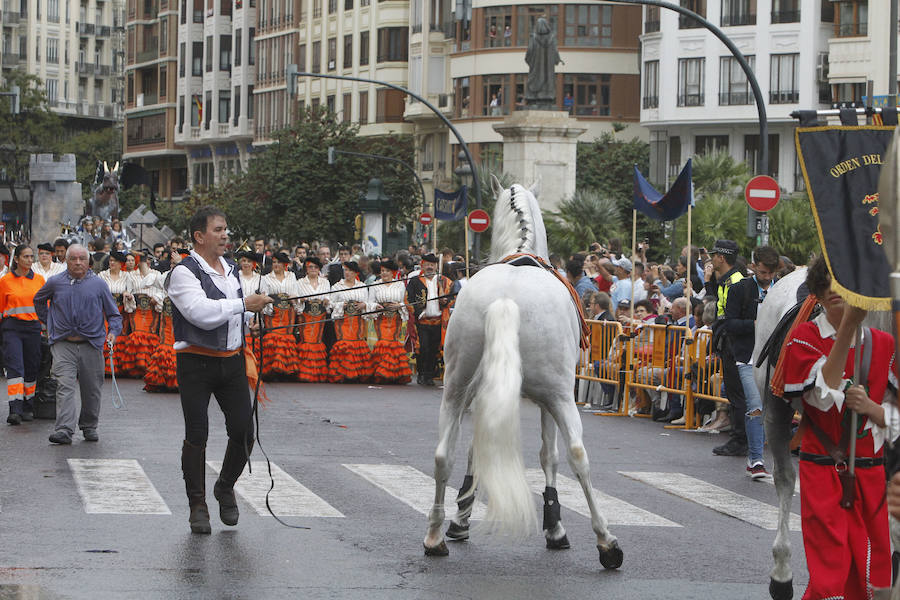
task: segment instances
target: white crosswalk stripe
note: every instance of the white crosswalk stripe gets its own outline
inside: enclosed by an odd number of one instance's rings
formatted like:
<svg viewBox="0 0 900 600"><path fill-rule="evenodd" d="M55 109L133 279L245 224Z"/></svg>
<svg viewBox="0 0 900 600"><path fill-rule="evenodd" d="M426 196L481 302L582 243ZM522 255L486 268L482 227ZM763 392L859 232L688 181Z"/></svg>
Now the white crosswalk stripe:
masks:
<svg viewBox="0 0 900 600"><path fill-rule="evenodd" d="M681 473L655 472L620 472L620 474L724 514L741 520L764 529L773 530L777 528L778 509L773 506ZM789 526L792 531L800 531L800 517L792 512L790 517Z"/></svg>
<svg viewBox="0 0 900 600"><path fill-rule="evenodd" d="M800 487L799 476L797 476L795 480L794 493L795 497L800 495ZM760 480L773 486L774 486L774 477L770 476Z"/></svg>
<svg viewBox="0 0 900 600"><path fill-rule="evenodd" d="M344 464L343 466L422 514L427 516L433 506L435 486L433 478L410 466L404 465L378 464ZM456 513L452 503L456 498L457 490L449 486L446 489L445 503L449 517ZM482 503L476 501L473 507L472 520L483 520L486 507Z"/></svg>
<svg viewBox="0 0 900 600"><path fill-rule="evenodd" d="M293 478L275 464L271 463L274 488L269 495L269 504L275 515L293 517L344 517L343 514ZM266 504L266 495L272 485L265 462L253 461L252 475L246 467L235 486L235 491L260 515L266 516L270 514ZM218 473L221 468L221 461L207 461L207 465Z"/></svg>
<svg viewBox="0 0 900 600"><path fill-rule="evenodd" d="M624 501L606 494L594 488L593 492L596 504L598 509L608 521L609 525L632 526L646 526L683 527L676 523ZM576 480L557 474L557 488L558 498L561 505L586 517L590 518L590 512L581 486ZM542 469L528 469L526 474L529 485L536 493L542 494L545 488L545 478Z"/></svg>
<svg viewBox="0 0 900 600"><path fill-rule="evenodd" d="M73 475L86 512L90 514L169 515L171 512L136 459L67 459L68 464Z"/></svg>

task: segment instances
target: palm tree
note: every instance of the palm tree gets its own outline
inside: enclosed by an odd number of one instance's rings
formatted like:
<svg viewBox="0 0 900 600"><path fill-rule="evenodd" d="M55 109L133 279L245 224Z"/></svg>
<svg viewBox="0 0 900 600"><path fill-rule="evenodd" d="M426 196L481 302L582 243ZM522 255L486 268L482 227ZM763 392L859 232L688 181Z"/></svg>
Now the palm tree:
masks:
<svg viewBox="0 0 900 600"><path fill-rule="evenodd" d="M614 198L601 194L594 190L577 190L572 197L564 200L558 205L558 210L545 213L545 224L547 231L550 252L567 256L573 252L586 251L593 242L621 236L622 230L620 211Z"/></svg>
<svg viewBox="0 0 900 600"><path fill-rule="evenodd" d="M805 194L792 198L782 198L776 207L770 213L770 245L776 249L780 254L787 256L797 264L805 264L812 253L817 252L819 248L819 237L813 219L807 195Z"/></svg>
<svg viewBox="0 0 900 600"><path fill-rule="evenodd" d="M708 194L725 193L733 193L742 190L753 174L747 163L736 160L726 151L718 151L695 156L692 162L692 177L695 188L695 193L699 198Z"/></svg>

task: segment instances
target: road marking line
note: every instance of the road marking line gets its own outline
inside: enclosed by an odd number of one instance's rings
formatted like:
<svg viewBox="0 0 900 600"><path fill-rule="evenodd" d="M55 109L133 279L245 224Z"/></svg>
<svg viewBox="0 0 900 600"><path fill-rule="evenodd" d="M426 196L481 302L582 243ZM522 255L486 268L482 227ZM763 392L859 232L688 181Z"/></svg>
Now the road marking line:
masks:
<svg viewBox="0 0 900 600"><path fill-rule="evenodd" d="M683 527L676 523L624 501L601 492L594 488L593 493L597 507L601 514L606 517L610 525L640 526ZM580 483L576 480L557 474L557 490L559 501L561 505L586 517L590 518L590 512ZM542 469L527 469L526 474L529 485L536 493L542 494L545 488L546 482Z"/></svg>
<svg viewBox="0 0 900 600"><path fill-rule="evenodd" d="M67 459L84 506L85 512L89 514L149 514L168 515L172 513L137 461L133 459Z"/></svg>
<svg viewBox="0 0 900 600"><path fill-rule="evenodd" d="M285 516L293 517L342 518L344 515L289 475L275 464L271 463L274 487L269 495L269 503L273 512L280 517ZM252 473L246 468L235 486L235 490L255 511L258 515L269 516L269 511L266 505L266 495L270 488L271 483L265 463L258 461ZM217 473L221 470L222 461L207 461L207 465Z"/></svg>
<svg viewBox="0 0 900 600"><path fill-rule="evenodd" d="M767 530L777 530L778 509L773 506L680 473L656 472L620 472L622 475L647 484L674 495ZM800 516L791 512L789 523L790 531L801 531Z"/></svg>
<svg viewBox="0 0 900 600"><path fill-rule="evenodd" d="M374 464L344 464L343 466L404 503L420 513L427 516L430 512L434 501L435 482L433 478L408 465ZM457 494L457 490L447 485L445 498L448 516L456 515L453 505ZM483 520L486 508L483 503L476 501L474 505L471 520Z"/></svg>
<svg viewBox="0 0 900 600"><path fill-rule="evenodd" d="M794 495L799 496L800 492L800 488L799 475L797 475L795 481L794 491ZM770 475L761 480L769 484L775 486L774 477Z"/></svg>

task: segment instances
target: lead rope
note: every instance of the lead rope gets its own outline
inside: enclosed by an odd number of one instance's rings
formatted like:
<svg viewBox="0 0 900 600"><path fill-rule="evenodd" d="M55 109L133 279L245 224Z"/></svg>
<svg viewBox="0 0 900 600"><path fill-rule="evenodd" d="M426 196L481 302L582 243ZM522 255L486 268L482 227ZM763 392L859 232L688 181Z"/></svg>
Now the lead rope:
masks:
<svg viewBox="0 0 900 600"><path fill-rule="evenodd" d="M115 344L114 340L112 342L108 342L111 379L112 387L112 404L116 409L125 410L127 407L118 387L115 373L114 360L114 348Z"/></svg>
<svg viewBox="0 0 900 600"><path fill-rule="evenodd" d="M259 324L259 358L257 378L254 393L251 417L254 421L255 425L255 430L256 444L262 453L266 461L267 469L270 480L270 486L266 493L265 501L268 512L279 524L292 529L310 530L312 527L289 524L276 515L270 505L270 493L274 490L275 484L272 469L271 462L261 442L260 434L259 415L259 395L262 378L263 368L263 337L265 328L264 321L261 312L255 314ZM247 452L248 464L248 470L252 475L252 465L249 459L250 455L246 446L246 437L245 440L245 452ZM253 347L257 343L253 341Z"/></svg>

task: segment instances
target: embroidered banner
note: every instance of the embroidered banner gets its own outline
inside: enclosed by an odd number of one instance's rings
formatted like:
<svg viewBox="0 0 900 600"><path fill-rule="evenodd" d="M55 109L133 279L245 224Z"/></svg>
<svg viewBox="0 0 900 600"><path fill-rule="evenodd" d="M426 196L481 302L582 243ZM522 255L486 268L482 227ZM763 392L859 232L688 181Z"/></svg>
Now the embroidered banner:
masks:
<svg viewBox="0 0 900 600"><path fill-rule="evenodd" d="M890 310L889 265L883 247L884 240L879 221L879 204L878 183L884 156L890 143L894 128L881 126L828 126L824 127L798 127L795 132L795 143L823 253L832 277L832 286L849 304L869 310Z"/></svg>
<svg viewBox="0 0 900 600"><path fill-rule="evenodd" d="M434 217L439 220L448 221L456 221L465 218L467 213L467 186L464 185L455 192L446 192L436 189L434 190L435 204L435 213Z"/></svg>

